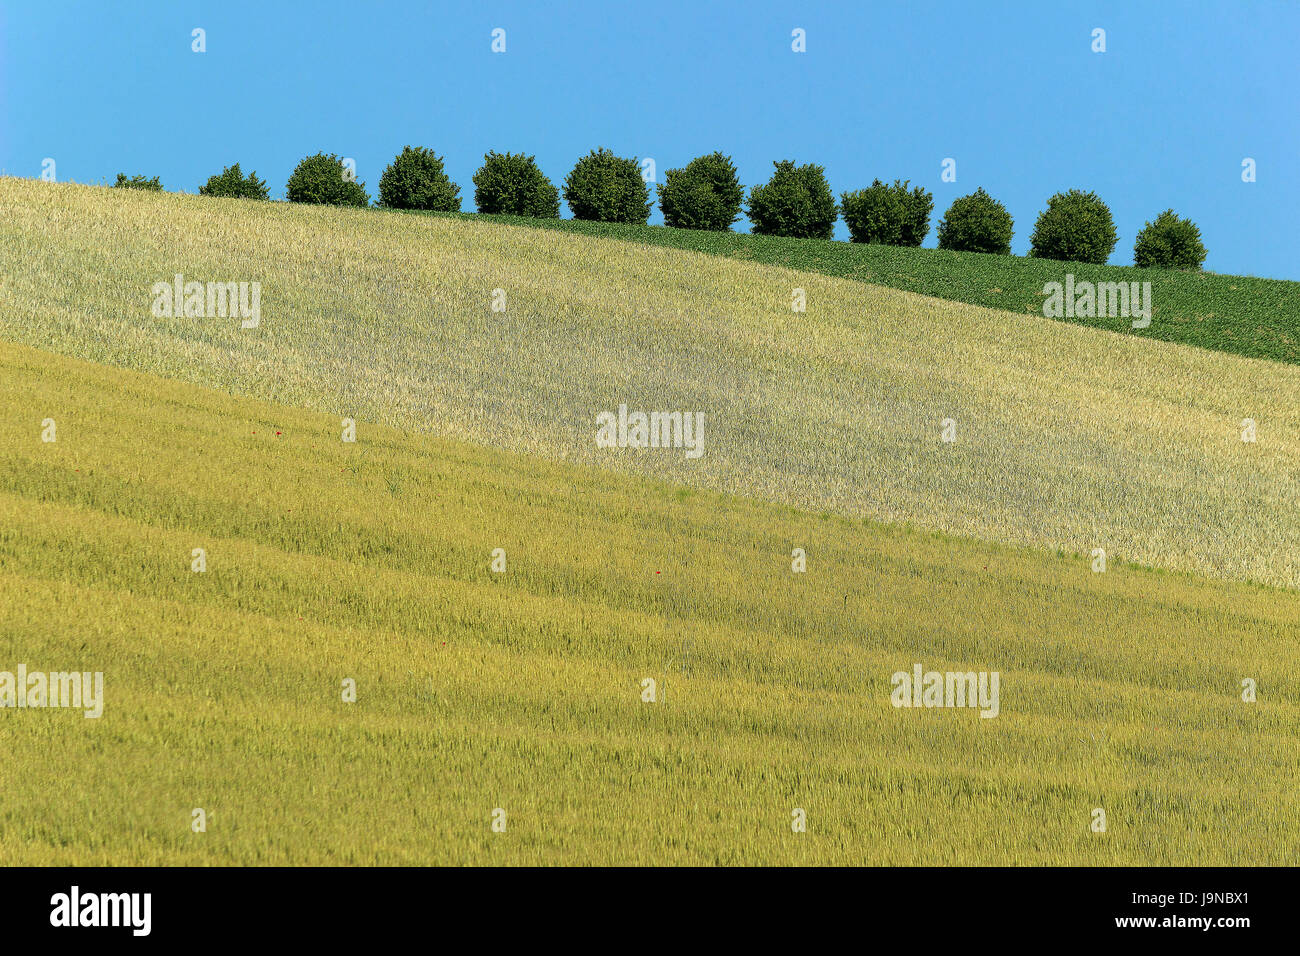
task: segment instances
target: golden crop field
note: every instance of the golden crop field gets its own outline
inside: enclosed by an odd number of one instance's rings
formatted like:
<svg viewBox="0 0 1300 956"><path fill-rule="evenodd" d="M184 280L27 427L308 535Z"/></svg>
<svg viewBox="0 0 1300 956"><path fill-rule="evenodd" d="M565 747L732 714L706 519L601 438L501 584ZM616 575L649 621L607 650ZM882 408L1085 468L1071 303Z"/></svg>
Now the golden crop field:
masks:
<svg viewBox="0 0 1300 956"><path fill-rule="evenodd" d="M205 198L0 179L0 338L163 377L489 447L854 518L903 523L960 536L1086 555L1095 549L1142 565L1295 588L1300 585L1300 367L1145 340L764 265L570 234L414 215ZM703 414L705 453L697 459L596 448L594 417L623 403L634 409L673 409ZM262 317L256 330L228 318L158 317L151 313L151 287L177 275L198 282L259 281ZM806 295L806 313L791 310L796 288ZM941 442L945 420L955 441Z"/></svg>
<svg viewBox="0 0 1300 956"><path fill-rule="evenodd" d="M297 409L3 342L0 364L0 667L104 672L102 716L51 708L0 712L0 861L19 864L530 863L1290 864L1300 828L1298 660L1300 594L1117 563L1093 574L1086 557L986 544L561 462L359 420L355 443L344 443L338 413ZM891 674L914 666L1001 673L1000 711L992 720L973 710L892 707ZM257 366L227 359L195 335L192 374L234 387ZM1209 410L1247 383L1210 383L1185 404ZM146 340L146 323L122 323L104 350ZM439 230L437 224L379 216L377 229ZM67 243L68 221L51 229L65 256L94 248ZM69 317L51 312L63 349L74 344ZM174 339L135 361L166 366ZM300 354L288 345L260 353L269 364ZM1258 701L1241 701L1244 678L1258 682ZM423 399L412 394L401 414L413 422ZM792 549L806 550L807 571L792 571ZM297 381L305 401L326 379ZM493 549L505 549L505 571L492 571ZM656 680L656 700L643 701L643 679ZM1099 808L1107 814L1104 834L1089 827ZM791 829L795 810L806 813L806 833ZM518 241L510 232L491 230L491 243ZM273 210L306 229L301 211Z"/></svg>

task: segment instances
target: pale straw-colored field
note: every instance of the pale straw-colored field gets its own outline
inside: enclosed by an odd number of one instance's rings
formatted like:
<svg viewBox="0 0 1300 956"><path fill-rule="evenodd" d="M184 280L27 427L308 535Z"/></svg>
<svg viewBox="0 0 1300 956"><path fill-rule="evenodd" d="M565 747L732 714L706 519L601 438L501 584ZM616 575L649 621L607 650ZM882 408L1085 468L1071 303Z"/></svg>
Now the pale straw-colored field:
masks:
<svg viewBox="0 0 1300 956"><path fill-rule="evenodd" d="M559 233L372 210L341 210L0 179L0 338L229 391L490 446L855 517L908 523L967 536L1089 556L1093 549L1146 565L1293 587L1300 583L1300 368L1112 334L767 266ZM695 461L678 451L597 449L595 416L622 403L636 409L703 413L705 454ZM261 325L255 331L228 317L157 318L151 314L151 286L180 272L189 280L261 282ZM807 313L790 310L795 287L806 291ZM1256 443L1241 441L1244 419L1256 422ZM940 442L944 419L955 423L955 443ZM505 292L505 312L490 308L497 289Z"/></svg>
<svg viewBox="0 0 1300 956"><path fill-rule="evenodd" d="M1087 555L1099 547L1112 559L1290 587L1300 583L1300 368L1086 329L762 265L564 234L396 213L139 193L2 178L0 182L0 337L70 355L368 421L845 515L916 524L959 535ZM705 415L704 456L692 461L679 451L597 449L594 417L623 403L633 410L690 411ZM261 326L244 330L236 318L151 316L151 286L177 273L190 280L261 282ZM807 312L791 311L795 287L806 292ZM1257 442L1242 442L1243 420L1255 420ZM940 441L944 419L953 419L957 442ZM492 312L494 290L503 290L506 312Z"/></svg>

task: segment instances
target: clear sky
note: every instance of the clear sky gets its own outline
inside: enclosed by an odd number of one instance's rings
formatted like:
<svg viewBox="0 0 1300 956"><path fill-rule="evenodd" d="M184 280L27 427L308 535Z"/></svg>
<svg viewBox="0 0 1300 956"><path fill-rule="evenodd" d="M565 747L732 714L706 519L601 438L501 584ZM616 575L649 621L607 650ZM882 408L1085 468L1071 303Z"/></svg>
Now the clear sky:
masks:
<svg viewBox="0 0 1300 956"><path fill-rule="evenodd" d="M382 169L405 144L429 146L444 156L469 212L473 209L472 175L488 149L532 153L557 186L578 157L597 146L655 160L659 173L719 148L733 156L746 186L766 180L779 158L822 164L836 194L882 179L908 178L935 193L934 223L953 199L982 186L1005 203L1015 219L1014 253L1025 253L1035 217L1052 193L1073 187L1096 190L1111 207L1120 237L1111 262L1129 264L1136 230L1168 206L1199 223L1213 271L1300 279L1300 2L1260 2L851 2L535 0L417 3L119 0L95 3L0 0L0 168L12 175L39 176L48 156L60 180L110 183L118 172L160 175L166 189L194 192L211 174L236 161L267 179L276 197L299 158L319 150L353 158L373 198ZM193 28L206 30L206 53L191 52ZM941 181L943 159L956 159L956 183ZM492 29L505 29L506 52L492 53ZM1094 28L1105 29L1106 53L1092 52ZM806 31L806 53L791 51L794 29ZM1242 161L1256 163L1256 182L1242 182Z"/></svg>

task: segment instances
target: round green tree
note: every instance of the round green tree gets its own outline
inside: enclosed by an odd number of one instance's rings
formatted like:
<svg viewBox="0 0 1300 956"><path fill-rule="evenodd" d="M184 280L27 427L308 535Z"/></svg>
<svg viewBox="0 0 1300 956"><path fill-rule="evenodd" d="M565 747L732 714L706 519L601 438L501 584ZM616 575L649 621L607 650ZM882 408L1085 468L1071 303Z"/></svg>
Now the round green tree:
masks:
<svg viewBox="0 0 1300 956"><path fill-rule="evenodd" d="M1160 214L1154 222L1147 222L1137 236L1134 249L1134 261L1137 266L1191 270L1200 270L1207 254L1206 248L1201 241L1199 228L1191 220L1178 217L1171 208Z"/></svg>
<svg viewBox="0 0 1300 956"><path fill-rule="evenodd" d="M877 178L869 188L842 193L840 202L843 218L847 224L852 242L897 245L901 237L905 208L896 191Z"/></svg>
<svg viewBox="0 0 1300 956"><path fill-rule="evenodd" d="M354 180L340 158L333 154L318 153L304 158L297 166L286 184L286 196L289 201L305 203L363 207L369 205L369 197L365 190L365 185Z"/></svg>
<svg viewBox="0 0 1300 956"><path fill-rule="evenodd" d="M937 233L939 249L1009 255L1013 229L1013 219L1003 204L992 198L981 186L976 192L954 200L938 225Z"/></svg>
<svg viewBox="0 0 1300 956"><path fill-rule="evenodd" d="M473 177L475 188L475 203L479 213L502 214L539 218L559 218L558 190L538 167L533 156L491 151L485 155L484 163Z"/></svg>
<svg viewBox="0 0 1300 956"><path fill-rule="evenodd" d="M379 184L379 204L385 208L447 212L455 212L460 210L460 189L445 173L443 159L428 148L405 146L384 171Z"/></svg>
<svg viewBox="0 0 1300 956"><path fill-rule="evenodd" d="M850 232L851 242L872 243L918 247L929 232L929 219L933 204L933 195L919 186L908 191L909 182L897 180L890 186L876 178L871 187L841 194L841 212Z"/></svg>
<svg viewBox="0 0 1300 956"><path fill-rule="evenodd" d="M672 227L726 232L739 217L744 193L731 158L718 151L694 159L683 168L667 170L664 183L658 186L659 205L667 225Z"/></svg>
<svg viewBox="0 0 1300 956"><path fill-rule="evenodd" d="M1073 189L1065 193L1059 193L1049 198L1047 208L1038 217L1031 239L1030 255L1037 258L1098 264L1105 264L1118 240L1110 210L1097 194Z"/></svg>
<svg viewBox="0 0 1300 956"><path fill-rule="evenodd" d="M645 224L649 216L651 205L649 193L636 159L616 157L610 150L600 148L581 158L565 179L564 196L574 217L580 220L636 224Z"/></svg>
<svg viewBox="0 0 1300 956"><path fill-rule="evenodd" d="M796 166L792 160L774 162L775 173L768 183L752 187L746 212L755 234L794 237L827 239L831 237L838 210L822 167L815 164Z"/></svg>
<svg viewBox="0 0 1300 956"><path fill-rule="evenodd" d="M236 163L232 166L223 168L222 173L210 177L206 184L199 189L199 195L233 198L245 198L261 200L269 199L266 182L257 178L254 171L245 176L241 172L240 164Z"/></svg>

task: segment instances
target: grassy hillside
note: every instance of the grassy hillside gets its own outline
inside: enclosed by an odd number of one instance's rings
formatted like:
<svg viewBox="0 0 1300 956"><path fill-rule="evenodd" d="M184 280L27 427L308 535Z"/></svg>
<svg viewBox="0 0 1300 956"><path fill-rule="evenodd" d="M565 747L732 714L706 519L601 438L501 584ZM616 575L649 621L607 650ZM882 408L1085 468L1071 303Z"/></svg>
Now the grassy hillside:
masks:
<svg viewBox="0 0 1300 956"><path fill-rule="evenodd" d="M959 535L1087 555L1094 547L1141 564L1293 587L1300 585L1299 368L1127 336L758 263L487 222L139 193L0 178L0 338L223 390L520 452L857 518L910 523ZM632 409L700 412L705 418L705 455L596 448L595 416L624 402ZM151 286L178 273L197 281L260 281L262 325L243 330L238 319L151 316ZM807 291L807 313L790 311L794 288ZM1239 440L1247 417L1258 423L1257 443ZM956 443L940 442L945 418L954 421ZM490 308L497 289L506 293L504 313Z"/></svg>
<svg viewBox="0 0 1300 956"><path fill-rule="evenodd" d="M944 299L1019 313L1043 316L1044 283L1063 282L1068 271L1080 282L1151 282L1154 305L1150 327L1135 330L1126 318L1066 318L1061 321L1229 353L1295 364L1300 362L1300 282L1242 276L1069 263L1023 257L856 244L847 242L759 236L646 226L475 214L449 214L463 220L481 220L687 250L860 281Z"/></svg>
<svg viewBox="0 0 1300 956"><path fill-rule="evenodd" d="M0 711L5 783L0 801L0 859L16 864L283 863L1288 863L1300 831L1296 759L1300 595L1113 565L1094 575L1082 559L999 547L847 520L359 423L357 444L342 443L338 419L0 343L0 669L103 670L106 702L99 720L65 710ZM913 667L1001 672L1001 714L891 707L890 674ZM1259 703L1238 700L1243 676L1259 681ZM659 680L660 701L641 703L642 678ZM791 573L791 548L807 549L808 572ZM190 832L192 808L208 811L207 833ZM793 808L807 810L808 833L790 832ZM1107 810L1107 833L1089 832L1094 807ZM495 547L507 551L505 574L488 570ZM189 570L196 547L207 549L207 572ZM491 812L506 809L506 833L490 832ZM43 419L55 419L57 442L40 441ZM357 702L341 701L343 679L356 680Z"/></svg>

